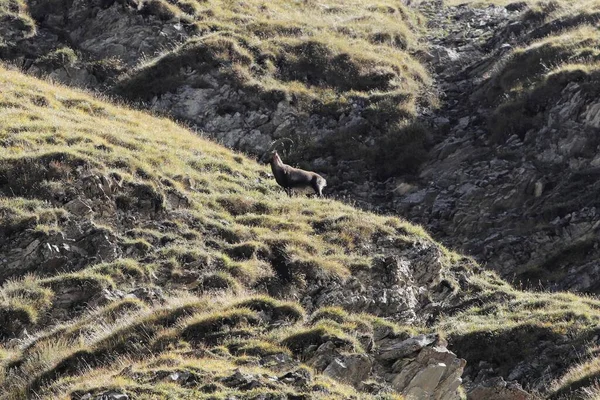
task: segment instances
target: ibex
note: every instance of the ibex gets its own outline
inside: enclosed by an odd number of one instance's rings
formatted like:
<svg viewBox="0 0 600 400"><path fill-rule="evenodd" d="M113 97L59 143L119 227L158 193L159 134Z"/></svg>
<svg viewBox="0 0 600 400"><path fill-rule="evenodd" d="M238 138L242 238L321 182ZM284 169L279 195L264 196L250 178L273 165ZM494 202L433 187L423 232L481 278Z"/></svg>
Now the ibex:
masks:
<svg viewBox="0 0 600 400"><path fill-rule="evenodd" d="M327 185L326 180L321 176L315 172L302 170L283 163L277 151L273 150L275 146L284 141L281 139L271 143L269 150L265 153L261 159L270 163L273 174L278 185L282 187L290 197L292 189L297 188L301 188L312 187L316 195L321 197L323 188ZM292 142L289 138L287 141Z"/></svg>

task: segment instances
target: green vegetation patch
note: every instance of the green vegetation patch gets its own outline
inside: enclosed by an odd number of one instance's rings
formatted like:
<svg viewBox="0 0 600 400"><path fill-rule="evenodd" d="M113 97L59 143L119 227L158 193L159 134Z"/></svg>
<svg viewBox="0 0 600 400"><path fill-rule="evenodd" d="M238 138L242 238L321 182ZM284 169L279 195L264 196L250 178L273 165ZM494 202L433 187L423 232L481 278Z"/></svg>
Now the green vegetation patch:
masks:
<svg viewBox="0 0 600 400"><path fill-rule="evenodd" d="M418 47L418 26L421 20L417 13L400 4L391 2L370 6L355 0L345 0L330 8L325 4L272 2L267 5L259 1L250 1L240 5L218 0L200 2L189 2L184 6L190 15L197 15L197 27L204 36L192 40L177 49L142 66L123 81L119 90L126 95L146 100L185 84L200 86L207 84L200 81L187 82L181 68L193 67L197 72L235 68L232 83L248 85L257 80L263 89L277 86L274 82L296 82L305 87L313 86L331 88L341 91L359 91L401 89L418 86L429 79L424 69L404 50ZM171 5L162 1L152 1L153 4L163 3L163 8L179 7L179 3ZM287 88L284 84L278 90ZM288 89L294 91L292 84Z"/></svg>
<svg viewBox="0 0 600 400"><path fill-rule="evenodd" d="M597 327L600 320L599 308L600 304L597 300L584 298L568 293L534 293L515 290L501 281L494 281L493 274L487 273L492 279L481 280L483 290L479 295L479 305L471 307L454 315L443 318L439 325L440 331L448 337L451 349L459 354L472 364L485 360L495 365L503 376L513 370L519 363L536 354L539 345L544 342L569 343L569 348L584 348L587 342L597 335ZM561 363L576 362L581 355L569 350L560 353ZM477 342L482 345L472 345Z"/></svg>
<svg viewBox="0 0 600 400"><path fill-rule="evenodd" d="M182 332L182 337L188 341L197 343L200 342L210 344L214 344L225 339L238 336L245 337L251 336L254 329L259 327L262 323L260 318L255 311L245 308L236 308L225 312L221 311L212 315L198 317L198 318L187 323L186 327Z"/></svg>
<svg viewBox="0 0 600 400"><path fill-rule="evenodd" d="M571 367L565 375L553 383L550 392L551 392L550 399L564 399L568 398L587 399L595 399L594 393L597 397L598 385L600 382L600 359L598 356L597 348L592 348L590 352L586 357L593 357L588 360Z"/></svg>
<svg viewBox="0 0 600 400"><path fill-rule="evenodd" d="M587 25L575 29L559 33L539 40L526 47L516 49L493 80L494 86L489 96L510 96L534 87L550 72L569 64L595 63L600 60L600 43L597 39L598 29Z"/></svg>

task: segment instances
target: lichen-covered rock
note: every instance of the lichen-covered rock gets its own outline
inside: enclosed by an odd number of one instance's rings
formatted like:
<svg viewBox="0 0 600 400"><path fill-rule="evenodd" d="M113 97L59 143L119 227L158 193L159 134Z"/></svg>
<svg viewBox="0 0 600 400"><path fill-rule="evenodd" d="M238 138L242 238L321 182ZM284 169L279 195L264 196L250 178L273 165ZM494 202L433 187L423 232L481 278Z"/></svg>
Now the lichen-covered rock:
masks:
<svg viewBox="0 0 600 400"><path fill-rule="evenodd" d="M343 382L349 383L356 387L360 387L362 382L366 380L370 375L372 366L372 362L367 355L361 354L353 354L344 356L335 357L331 363L323 370L323 374Z"/></svg>
<svg viewBox="0 0 600 400"><path fill-rule="evenodd" d="M405 394L408 398L431 399L457 399L458 395L457 391L462 382L461 377L466 361L456 357L456 355L445 348L436 346L434 347L427 347L421 350L415 360L405 365L397 376L392 380L392 386L397 390Z"/></svg>
<svg viewBox="0 0 600 400"><path fill-rule="evenodd" d="M29 6L30 12L42 27L55 31L65 33L73 44L99 58L105 58L118 57L127 64L132 65L136 63L143 54L151 55L164 48L176 41L186 38L189 34L176 20L170 21L165 21L153 15L144 15L136 8L131 6L129 2L111 1L107 2L93 1L54 2L55 4L45 1L30 1Z"/></svg>
<svg viewBox="0 0 600 400"><path fill-rule="evenodd" d="M447 349L445 341L435 335L418 335L404 340L396 339L383 339L376 342L378 345L374 368L391 386L395 390L402 393L409 399L451 400L459 398L458 390L462 383L462 376L466 362Z"/></svg>
<svg viewBox="0 0 600 400"><path fill-rule="evenodd" d="M436 304L442 301L452 301L454 294L447 286L444 264L444 256L440 249L430 245L424 241L414 243L410 246L381 237L378 244L386 249L387 257L376 258L371 268L356 271L354 277L342 283L337 281L311 283L306 295L301 301L308 310L328 305L338 305L355 312L367 312L382 316L390 317L407 323L421 319L430 312L435 312ZM429 309L427 313L419 313L425 308Z"/></svg>
<svg viewBox="0 0 600 400"><path fill-rule="evenodd" d="M395 360L406 357L408 355L416 352L438 340L436 335L419 335L403 341L394 343L385 347L379 348L379 358L386 360Z"/></svg>

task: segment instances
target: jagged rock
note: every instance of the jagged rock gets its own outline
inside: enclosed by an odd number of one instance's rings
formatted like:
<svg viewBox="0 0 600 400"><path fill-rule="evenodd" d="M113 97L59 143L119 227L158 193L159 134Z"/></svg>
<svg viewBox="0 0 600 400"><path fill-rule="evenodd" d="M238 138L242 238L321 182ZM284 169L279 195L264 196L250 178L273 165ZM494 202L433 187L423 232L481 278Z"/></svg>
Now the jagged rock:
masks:
<svg viewBox="0 0 600 400"><path fill-rule="evenodd" d="M450 120L448 118L441 116L434 118L434 123L437 125L446 125L450 124Z"/></svg>
<svg viewBox="0 0 600 400"><path fill-rule="evenodd" d="M533 397L523 390L519 384L512 382L505 382L503 378L499 377L497 378L491 379L481 383L474 388L468 391L467 396L467 400L527 400Z"/></svg>
<svg viewBox="0 0 600 400"><path fill-rule="evenodd" d="M356 105L352 110L337 121L333 120L329 121L319 114L304 114L287 100L281 100L275 104L267 103L257 98L253 108L243 107L233 109L226 113L222 112L224 103L232 107L237 104L245 104L256 97L257 93L230 86L226 78L217 75L194 73L190 77L190 81L198 81L207 82L208 88L199 88L183 83L176 90L163 94L152 101L152 108L186 120L200 127L209 135L227 146L255 154L261 154L267 150L272 140L287 137L305 138L316 143L336 133L368 129L370 124L362 115L365 109L364 105Z"/></svg>
<svg viewBox="0 0 600 400"><path fill-rule="evenodd" d="M222 381L226 386L236 388L242 390L251 390L262 386L261 382L253 375L249 374L243 374L240 370L236 370L234 374L228 377L223 379Z"/></svg>
<svg viewBox="0 0 600 400"><path fill-rule="evenodd" d="M439 238L458 248L465 250L506 277L514 277L516 273L523 273L516 278L522 282L539 283L552 290L598 291L596 283L600 271L591 265L598 255L598 247L586 232L591 232L599 219L593 206L600 188L596 180L600 158L596 151L596 133L600 123L600 104L593 91L589 92L580 80L565 82L556 96L535 115L536 127L521 134L511 134L503 144L489 143L490 134L484 121L490 112L484 102L487 75L504 62L506 56L536 25L521 19L521 12L526 6L521 2L502 7L477 8L468 6L446 7L436 2L424 2L419 8L430 17L430 26L441 29L439 34L432 32L429 39L441 57L431 57L438 86L445 96L444 106L433 113L424 111L422 116L431 126L440 126L443 117L451 121L449 131L433 148L430 160L421 168L420 182L409 192L390 190L393 206L381 205L382 209L405 215L412 221L425 225ZM534 273L552 259L579 246L583 249L574 257L567 256L568 262L557 267L559 271L550 277ZM450 62L443 49L453 49L459 56ZM583 197L575 193L589 193Z"/></svg>
<svg viewBox="0 0 600 400"><path fill-rule="evenodd" d="M9 255L5 260L0 260L0 279L36 271L40 274L48 274L60 267L65 270L77 270L96 260L111 261L117 258L122 254L119 244L119 240L113 232L98 227L84 219L84 222L71 221L62 232L36 238L32 238L31 234L25 232L21 235L12 237L5 243L0 242L0 250Z"/></svg>
<svg viewBox="0 0 600 400"><path fill-rule="evenodd" d="M311 359L306 363L311 366L316 370L319 371L323 371L335 358L340 356L334 343L329 341L319 346L315 349ZM311 354L311 350L309 347L306 352Z"/></svg>
<svg viewBox="0 0 600 400"><path fill-rule="evenodd" d="M279 380L287 384L290 384L294 386L301 387L306 386L310 382L311 378L309 372L305 369L299 369L297 370L289 372L278 378Z"/></svg>
<svg viewBox="0 0 600 400"><path fill-rule="evenodd" d="M437 335L420 335L379 349L380 353L378 357L385 360L393 360L405 357L421 349L437 340Z"/></svg>
<svg viewBox="0 0 600 400"><path fill-rule="evenodd" d="M468 126L471 118L469 116L465 116L467 117L460 118L458 123L458 127L464 129Z"/></svg>
<svg viewBox="0 0 600 400"><path fill-rule="evenodd" d="M344 356L337 357L327 366L323 372L323 374L335 379L351 384L357 387L365 380L368 378L371 372L372 364L371 360L365 354L353 354Z"/></svg>
<svg viewBox="0 0 600 400"><path fill-rule="evenodd" d="M143 54L153 54L173 42L186 38L189 34L184 30L178 29L175 23L161 20L153 16L144 16L136 10L115 2L109 8L103 8L96 4L84 1L75 1L68 5L47 8L46 1L35 1L28 3L32 15L43 27L47 27L54 31L66 31L70 40L82 49L91 53L100 58L118 57L131 66L138 61Z"/></svg>
<svg viewBox="0 0 600 400"><path fill-rule="evenodd" d="M349 280L343 283L325 280L313 283L309 287L301 302L308 310L327 305L339 305L354 312L367 312L390 317L400 321L411 322L417 319L418 311L451 295L452 294L430 290L440 284L443 279L441 275L444 268L442 252L424 241L416 246L408 248L400 244L388 241L385 236L379 239L378 246L386 249L387 257L374 258L371 269L355 272L356 280ZM359 286L354 282L360 282Z"/></svg>
<svg viewBox="0 0 600 400"><path fill-rule="evenodd" d="M64 208L73 214L80 217L89 214L93 212L92 208L83 200L78 198L71 201L64 205Z"/></svg>
<svg viewBox="0 0 600 400"><path fill-rule="evenodd" d="M403 391L404 395L409 399L424 399L433 398L434 394L442 376L446 369L446 365L442 363L432 364L428 365L414 376L407 387Z"/></svg>
<svg viewBox="0 0 600 400"><path fill-rule="evenodd" d="M124 297L131 297L138 298L143 300L147 303L160 302L164 301L165 298L162 289L158 287L140 287L132 290Z"/></svg>
<svg viewBox="0 0 600 400"><path fill-rule="evenodd" d="M192 375L188 372L181 372L175 371L169 375L170 380L175 381L186 381Z"/></svg>
<svg viewBox="0 0 600 400"><path fill-rule="evenodd" d="M444 342L439 340L435 335L429 336L421 335L399 343L395 350L404 349L395 353L391 352L383 353L390 359L394 353L399 357L393 367L393 371L399 371L387 376L394 389L402 393L409 399L429 399L434 400L458 399L458 389L462 382L461 376L466 364L465 360L457 358L455 354L444 347ZM416 356L412 354L417 352Z"/></svg>
<svg viewBox="0 0 600 400"><path fill-rule="evenodd" d="M261 365L268 365L271 369L276 370L282 370L289 369L296 366L297 362L287 353L276 354L270 355L263 357L259 361Z"/></svg>
<svg viewBox="0 0 600 400"><path fill-rule="evenodd" d="M94 397L89 393L81 397L81 400L93 399L96 400L129 400L129 396L127 394L121 393L117 391L109 391Z"/></svg>
<svg viewBox="0 0 600 400"><path fill-rule="evenodd" d="M64 68L56 69L48 74L48 78L54 81L79 87L88 88L93 88L98 87L99 83L98 79L88 70L84 68L72 67L62 67ZM37 74L35 70L30 72L37 75L43 75L43 71L41 69Z"/></svg>
<svg viewBox="0 0 600 400"><path fill-rule="evenodd" d="M436 64L442 65L451 62L457 61L460 57L459 53L453 49L441 46L433 45L429 50L432 57L432 62Z"/></svg>

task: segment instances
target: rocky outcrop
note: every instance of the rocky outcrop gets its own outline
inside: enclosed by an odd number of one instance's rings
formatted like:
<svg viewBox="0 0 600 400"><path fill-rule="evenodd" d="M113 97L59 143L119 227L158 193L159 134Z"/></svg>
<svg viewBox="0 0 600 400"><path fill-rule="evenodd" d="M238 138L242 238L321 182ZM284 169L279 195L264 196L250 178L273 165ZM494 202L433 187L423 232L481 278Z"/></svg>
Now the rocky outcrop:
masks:
<svg viewBox="0 0 600 400"><path fill-rule="evenodd" d="M52 274L59 270L66 271L77 271L92 262L101 260L106 261L111 261L122 255L122 251L119 247L119 241L111 230L101 228L89 223L79 224L73 223L63 232L48 235L41 233L35 236L25 232L4 238L0 242L0 250L5 256L0 261L1 272L0 277L1 282L11 277L21 276L28 273L35 273L42 276Z"/></svg>
<svg viewBox="0 0 600 400"><path fill-rule="evenodd" d="M343 382L349 383L358 387L369 377L372 367L372 362L367 355L349 355L343 356L335 357L331 363L323 370L323 374Z"/></svg>
<svg viewBox="0 0 600 400"><path fill-rule="evenodd" d="M65 208L71 215L71 219L63 215L60 231L32 232L29 228L37 223L36 219L25 220L19 226L5 225L0 228L0 252L4 255L0 260L0 281L32 273L41 276L48 276L60 271L78 271L94 263L113 261L121 257L134 254L136 248L124 246L123 240L111 229L102 225L103 222L122 224L128 221L151 220L163 210L165 198L149 185L123 181L119 176L111 176L96 172L85 171L81 168L66 173L77 179L69 189L55 193L35 193L40 198ZM4 181L5 177L18 174L19 168L28 168L28 164L20 165L3 165L0 190L23 194L40 184L47 176L30 176L28 182L29 188L25 188L24 182L11 180ZM46 166L53 165L51 161L39 159L31 162ZM130 195L133 200L128 200Z"/></svg>
<svg viewBox="0 0 600 400"><path fill-rule="evenodd" d="M368 175L367 161L344 155L351 150L343 144L352 136L357 141L354 146L363 146L359 143L363 140L373 142L384 133L384 126L376 121L370 110L375 105L370 101L358 98L350 98L350 104L342 110L311 111L299 105L299 100L280 91L266 92L261 88L232 83L231 77L213 71L206 73L193 63L181 67L186 71L185 78L177 87L149 99L150 108L186 121L199 130L228 147L241 150L249 154L262 155L272 141L283 138L292 138L295 142L296 157L301 157L302 161L317 169L326 167L324 173L336 166L338 170L329 185L337 186L348 180L350 184L367 181L367 176L361 176L361 172ZM155 66L142 73L160 76L160 70L166 67ZM130 97L129 88L117 88L117 93L135 100L135 96ZM338 145L337 156L332 156L336 146L332 142L344 140ZM362 138L368 131L369 137Z"/></svg>
<svg viewBox="0 0 600 400"><path fill-rule="evenodd" d="M96 1L29 1L29 11L37 26L36 34L16 38L10 51L6 51L4 57L30 74L46 77L58 82L74 86L98 90L105 90L114 84L116 77L138 63L144 58L156 56L160 52L172 47L185 40L194 34L194 29L177 15L170 18L144 11L140 3L133 1ZM69 57L62 57L61 52L67 50Z"/></svg>
<svg viewBox="0 0 600 400"><path fill-rule="evenodd" d="M573 83L562 89L560 101L543 115L547 122L541 130L530 131L524 139L514 136L501 146L491 146L487 148L499 155L492 159L481 159L488 151L485 146L474 144L469 138L461 141L451 154L433 163L422 171L422 177L435 185L420 190L423 194L422 200L412 204L400 198L397 204L397 208L413 215L431 215L420 220L429 224L456 246L464 247L505 276L511 275L528 284L542 283L544 287L561 290L596 292L598 272L594 265L597 245L594 236L600 220L597 213L595 152L585 151L596 147L593 111L597 106L595 98L587 98L579 84ZM440 153L449 146L447 142L439 146ZM555 278L544 276L554 270Z"/></svg>
<svg viewBox="0 0 600 400"><path fill-rule="evenodd" d="M390 242L388 238L382 237L379 244L390 255L375 260L370 268L363 271L357 270L354 276L344 282L335 281L329 282L322 280L316 281L309 285L301 302L309 310L333 304L338 305L354 312L367 312L407 323L413 323L417 321L425 321L437 313L441 303L450 304L454 301L460 301L460 296L453 290L453 277L447 274L444 263L444 256L440 249L424 241L410 244L395 242Z"/></svg>
<svg viewBox="0 0 600 400"><path fill-rule="evenodd" d="M303 140L313 140L317 142L337 127L337 121L323 121L319 118L300 114L298 108L292 106L288 99L270 104L257 98L257 93L230 85L225 77L204 74L199 76L189 76L190 81L201 81L205 83L204 88L195 88L184 85L171 92L153 98L150 103L152 109L189 121L228 147L237 148L255 154L263 154L273 140L297 135L305 136ZM225 111L223 107L229 107L230 111Z"/></svg>
<svg viewBox="0 0 600 400"><path fill-rule="evenodd" d="M434 335L420 335L403 341L388 341L379 348L377 358L383 363L391 366L391 370L383 373L386 379L395 390L404 394L407 399L421 399L442 400L459 399L458 389L462 383L461 377L467 361L459 358L445 347L445 342Z"/></svg>
<svg viewBox="0 0 600 400"><path fill-rule="evenodd" d="M458 390L462 383L461 377L466 362L447 349L446 343L435 335L420 335L406 339L390 336L377 337L373 345L373 354L344 354L338 350L333 342L324 343L311 353L308 365L328 376L362 389L367 389L366 380L374 378L381 381L384 385L395 391L402 393L409 399L453 400L460 398Z"/></svg>
<svg viewBox="0 0 600 400"><path fill-rule="evenodd" d="M118 58L130 66L138 62L143 55L152 56L163 49L189 37L190 33L182 22L180 18L166 19L158 15L154 15L143 12L136 2L95 0L91 1L57 1L53 2L33 0L29 2L29 9L32 16L42 28L63 37L76 48L92 55L97 59L105 59Z"/></svg>
<svg viewBox="0 0 600 400"><path fill-rule="evenodd" d="M81 400L129 400L129 396L127 394L121 393L117 391L107 391L109 392L102 393L95 396L90 393L87 393L83 395L80 399Z"/></svg>

